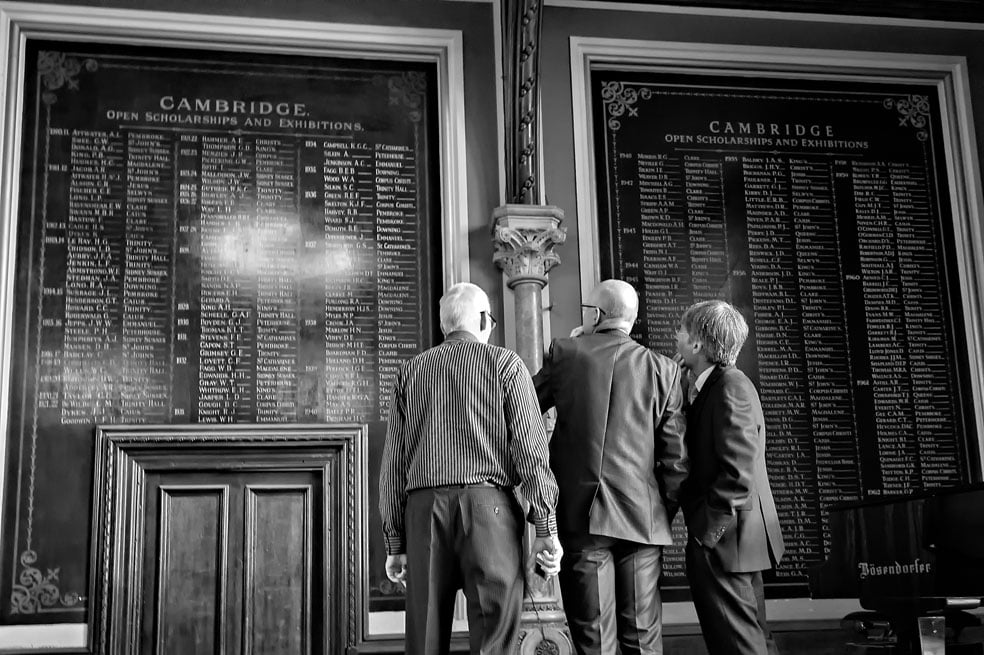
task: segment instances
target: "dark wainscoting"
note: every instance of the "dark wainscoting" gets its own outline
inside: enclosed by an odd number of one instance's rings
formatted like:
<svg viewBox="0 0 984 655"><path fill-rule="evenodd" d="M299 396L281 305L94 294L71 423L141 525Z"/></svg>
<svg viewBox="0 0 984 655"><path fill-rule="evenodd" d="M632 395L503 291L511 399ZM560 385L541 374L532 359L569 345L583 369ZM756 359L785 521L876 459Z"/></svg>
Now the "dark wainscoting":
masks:
<svg viewBox="0 0 984 655"><path fill-rule="evenodd" d="M224 427L112 426L97 430L94 504L89 652L112 654L218 652L275 655L336 655L354 647L357 637L357 611L362 605L362 585L359 570L362 505L359 481L366 435L364 426L265 425Z"/></svg>

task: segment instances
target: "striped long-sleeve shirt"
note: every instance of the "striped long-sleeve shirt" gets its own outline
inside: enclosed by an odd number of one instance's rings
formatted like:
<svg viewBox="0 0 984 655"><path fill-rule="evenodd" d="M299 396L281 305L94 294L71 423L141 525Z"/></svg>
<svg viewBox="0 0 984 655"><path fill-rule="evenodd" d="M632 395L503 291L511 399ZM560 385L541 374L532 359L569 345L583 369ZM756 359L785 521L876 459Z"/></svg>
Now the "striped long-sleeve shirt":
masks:
<svg viewBox="0 0 984 655"><path fill-rule="evenodd" d="M383 452L379 484L380 508L387 554L406 553L404 515L408 492L418 489L489 482L503 486L518 486L531 506L530 515L539 537L556 533L555 509L559 490L549 464L547 440L530 374L516 352L479 342L468 332L454 332L441 344L418 355L401 365L395 385Z"/></svg>

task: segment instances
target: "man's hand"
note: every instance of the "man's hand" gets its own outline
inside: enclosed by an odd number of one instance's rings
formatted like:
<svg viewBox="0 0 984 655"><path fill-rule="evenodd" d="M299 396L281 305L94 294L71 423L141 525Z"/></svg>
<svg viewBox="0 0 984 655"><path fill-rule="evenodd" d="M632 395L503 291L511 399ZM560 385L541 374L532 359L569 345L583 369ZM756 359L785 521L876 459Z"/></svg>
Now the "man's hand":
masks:
<svg viewBox="0 0 984 655"><path fill-rule="evenodd" d="M407 554L387 555L385 564L386 574L389 580L393 582L399 583L406 587L407 567Z"/></svg>
<svg viewBox="0 0 984 655"><path fill-rule="evenodd" d="M583 326L576 326L576 327L572 329L569 336L572 338L580 336L583 334Z"/></svg>
<svg viewBox="0 0 984 655"><path fill-rule="evenodd" d="M542 570L545 577L549 578L559 573L563 551L560 542L556 536L551 536L547 537L536 537L533 542L531 548L532 552L531 554L536 560Z"/></svg>

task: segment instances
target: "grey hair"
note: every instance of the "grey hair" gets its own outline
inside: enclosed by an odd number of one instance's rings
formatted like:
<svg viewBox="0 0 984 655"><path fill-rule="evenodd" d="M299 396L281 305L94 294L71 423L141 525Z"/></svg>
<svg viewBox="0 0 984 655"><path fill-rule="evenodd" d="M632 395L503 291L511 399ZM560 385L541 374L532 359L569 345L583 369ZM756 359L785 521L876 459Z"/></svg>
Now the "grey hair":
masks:
<svg viewBox="0 0 984 655"><path fill-rule="evenodd" d="M748 325L739 310L729 303L719 300L712 300L695 303L686 309L681 319L681 326L693 339L701 342L709 360L713 363L728 366L733 366L749 332Z"/></svg>
<svg viewBox="0 0 984 655"><path fill-rule="evenodd" d="M638 312L638 295L634 288L627 282L615 279L609 279L600 283L596 289L600 304L606 313L605 319L608 321L615 320L626 323L630 326L635 322Z"/></svg>
<svg viewBox="0 0 984 655"><path fill-rule="evenodd" d="M486 294L479 286L469 283L457 283L449 288L442 297L439 304L440 310L440 322L442 331L445 335L465 328L472 313L477 313L485 309L489 302Z"/></svg>

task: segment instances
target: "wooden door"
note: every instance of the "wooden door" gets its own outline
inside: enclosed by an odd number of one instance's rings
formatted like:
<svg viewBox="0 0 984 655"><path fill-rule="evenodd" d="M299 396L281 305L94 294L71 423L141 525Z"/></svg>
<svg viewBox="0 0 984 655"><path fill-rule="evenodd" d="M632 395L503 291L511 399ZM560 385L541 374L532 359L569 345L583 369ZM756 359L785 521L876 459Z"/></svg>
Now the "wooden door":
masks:
<svg viewBox="0 0 984 655"><path fill-rule="evenodd" d="M364 596L359 556L364 535L362 520L365 426L290 426L103 426L96 431L97 462L93 509L92 612L89 618L89 652L110 655L336 655L353 649L358 635L357 612Z"/></svg>
<svg viewBox="0 0 984 655"><path fill-rule="evenodd" d="M313 518L322 514L320 479L310 471L291 472L163 473L147 476L142 625L141 652L168 655L216 654L317 655L323 652L323 625L312 618L322 615L325 563L320 556L323 536Z"/></svg>

